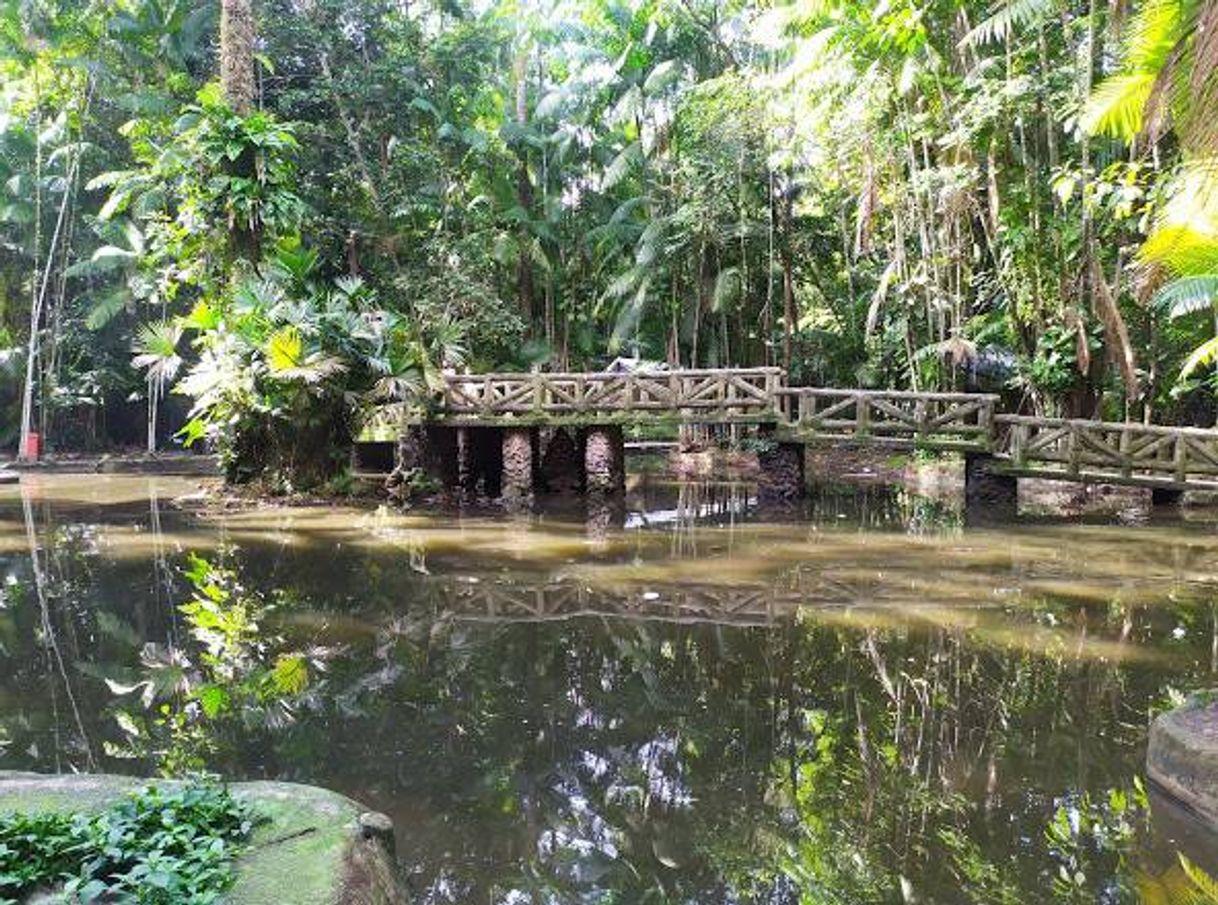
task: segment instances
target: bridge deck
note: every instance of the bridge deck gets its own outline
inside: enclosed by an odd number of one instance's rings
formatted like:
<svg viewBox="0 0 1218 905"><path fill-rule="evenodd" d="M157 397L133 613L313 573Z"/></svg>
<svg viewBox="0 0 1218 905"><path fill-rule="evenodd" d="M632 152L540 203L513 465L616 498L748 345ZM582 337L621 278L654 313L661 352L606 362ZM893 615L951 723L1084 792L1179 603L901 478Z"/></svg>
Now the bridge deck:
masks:
<svg viewBox="0 0 1218 905"><path fill-rule="evenodd" d="M1156 488L1218 490L1218 430L1098 421L1056 419L998 413L999 396L985 394L790 387L781 368L682 370L636 373L556 373L447 375L438 407L421 419L429 424L455 426L633 425L730 423L766 425L780 442L817 443L850 441L897 447L952 450L993 455L1002 473L1087 483L1104 482Z"/></svg>

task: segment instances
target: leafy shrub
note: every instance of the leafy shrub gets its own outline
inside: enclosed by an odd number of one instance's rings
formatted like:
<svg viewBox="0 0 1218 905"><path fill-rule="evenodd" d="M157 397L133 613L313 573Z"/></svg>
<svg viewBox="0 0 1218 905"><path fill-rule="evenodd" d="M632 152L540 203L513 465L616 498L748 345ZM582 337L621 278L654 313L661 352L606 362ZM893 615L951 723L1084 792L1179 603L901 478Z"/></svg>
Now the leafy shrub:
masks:
<svg viewBox="0 0 1218 905"><path fill-rule="evenodd" d="M0 905L13 905L36 890L62 886L67 901L199 905L216 902L234 882L233 857L251 833L256 818L250 808L214 783L195 781L174 790L148 786L97 815L19 814L0 815Z"/></svg>

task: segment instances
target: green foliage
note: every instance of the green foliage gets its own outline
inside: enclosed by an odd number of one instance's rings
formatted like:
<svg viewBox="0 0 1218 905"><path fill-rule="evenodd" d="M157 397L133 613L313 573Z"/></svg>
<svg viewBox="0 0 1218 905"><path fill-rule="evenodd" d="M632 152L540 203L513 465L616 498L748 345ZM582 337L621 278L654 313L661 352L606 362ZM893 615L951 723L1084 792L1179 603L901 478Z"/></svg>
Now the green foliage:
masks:
<svg viewBox="0 0 1218 905"><path fill-rule="evenodd" d="M36 273L51 273L42 330L55 353L39 359L39 407L65 421L146 394L154 446L162 385L152 372L131 373L131 350L146 356L144 327L185 317L202 301L223 323L209 329L239 344L237 297L276 277L285 241L312 264L307 286L283 281L283 294L321 319L339 278L357 278L394 325L378 380L366 380L364 353L311 332L312 314L280 318L254 351L198 342L180 353L187 371L229 359L233 398L204 403L183 436L217 443L237 478L263 474L282 488L321 484L334 474L350 419L385 395L420 397L443 359L427 346L459 347L471 370L598 367L619 351L691 366L781 364L806 383L954 389L1005 389L1039 412L1092 415L1100 405L1191 421L1215 406L1202 381L1171 382L1208 331L1198 324L1164 327L1144 296L1173 279L1214 274L1212 190L1214 60L1197 36L1205 3L1149 0L1114 7L1035 0L777 4L549 3L524 12L513 3L426 2L407 11L373 0L266 3L257 24L263 71L255 111L237 116L204 79L214 70L215 5L139 0L87 8L57 1L5 6L0 21L11 40L0 110L0 323L17 341L26 336ZM318 461L296 464L274 447L287 401L307 406ZM1086 348L1070 372L1060 334L1081 326ZM965 342L976 351L966 360L940 352ZM243 438L222 436L226 416ZM61 244L49 248L63 209Z"/></svg>
<svg viewBox="0 0 1218 905"><path fill-rule="evenodd" d="M376 293L359 278L340 278L327 286L316 277L316 257L305 252L297 241L281 241L261 274L236 282L230 294L199 305L177 324L191 334L196 358L175 390L194 399L189 421L181 431L187 445L205 438L219 451L230 481L262 478L273 488L287 491L319 486L343 468L366 405L376 403L424 404L439 377L437 361L460 362L463 352L458 324L443 318L424 333L418 324L378 307Z"/></svg>
<svg viewBox="0 0 1218 905"><path fill-rule="evenodd" d="M1128 876L1128 871L1121 869L1131 853L1132 843L1139 828L1148 819L1149 809L1145 791L1140 781L1136 781L1132 789L1110 789L1102 800L1096 801L1086 793L1059 805L1045 833L1050 852L1059 865L1051 885L1056 902L1095 902L1095 888L1102 878ZM1125 894L1131 895L1134 890L1128 889Z"/></svg>
<svg viewBox="0 0 1218 905"><path fill-rule="evenodd" d="M234 880L232 860L250 834L256 818L247 805L233 798L225 788L206 782L193 781L173 789L151 786L133 792L128 798L95 815L27 814L0 814L0 902L15 904L34 892L61 885L68 900L86 902L124 902L172 905L205 905L219 901Z"/></svg>
<svg viewBox="0 0 1218 905"><path fill-rule="evenodd" d="M180 606L192 643L182 651L144 652L143 673L129 683L108 682L116 697L114 715L127 738L126 747L112 753L150 759L168 776L204 769L209 758L226 745L226 734L238 726L290 722L293 711L315 688L314 673L321 670L321 656L269 630L267 623L275 605L245 588L234 571L192 554L184 574L193 589L192 598Z"/></svg>

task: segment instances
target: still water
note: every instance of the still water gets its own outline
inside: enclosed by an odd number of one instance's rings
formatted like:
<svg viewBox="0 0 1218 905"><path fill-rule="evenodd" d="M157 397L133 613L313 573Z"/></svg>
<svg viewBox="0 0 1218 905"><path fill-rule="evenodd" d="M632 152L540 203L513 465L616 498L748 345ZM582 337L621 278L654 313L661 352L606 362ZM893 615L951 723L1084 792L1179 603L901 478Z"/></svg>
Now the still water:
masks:
<svg viewBox="0 0 1218 905"><path fill-rule="evenodd" d="M888 488L825 488L798 511L758 512L746 485L633 483L625 512L426 513L349 508L262 508L196 515L171 504L199 487L196 479L41 476L0 492L0 769L133 771L206 768L237 778L281 778L333 787L391 815L412 903L861 903L1188 902L1178 853L1218 874L1218 843L1142 787L1148 719L1180 695L1218 683L1218 512L1029 520L987 530L964 528L953 508Z"/></svg>

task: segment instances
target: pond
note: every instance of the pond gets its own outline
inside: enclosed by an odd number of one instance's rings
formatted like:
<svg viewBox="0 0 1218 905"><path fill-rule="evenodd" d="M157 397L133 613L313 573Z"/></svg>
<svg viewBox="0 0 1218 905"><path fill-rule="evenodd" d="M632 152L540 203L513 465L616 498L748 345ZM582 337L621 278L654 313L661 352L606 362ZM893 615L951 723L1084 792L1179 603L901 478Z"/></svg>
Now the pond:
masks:
<svg viewBox="0 0 1218 905"><path fill-rule="evenodd" d="M1215 840L1147 793L1142 781L1148 719L1185 693L1218 684L1218 513L1203 510L1091 520L1029 519L986 529L964 528L953 507L886 487L823 487L799 511L759 512L747 485L634 480L624 512L547 511L539 515L270 507L193 514L170 503L197 490L197 479L41 476L0 492L0 769L132 771L205 768L236 778L279 778L330 786L387 813L396 821L401 872L413 903L669 903L1098 902L1172 901L1188 885L1177 852L1215 873Z"/></svg>

